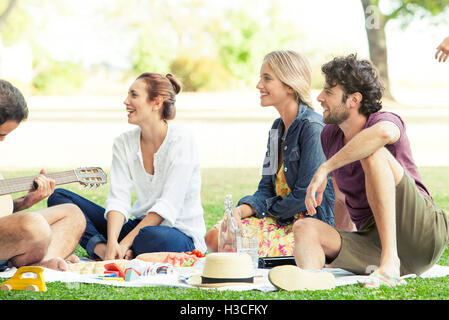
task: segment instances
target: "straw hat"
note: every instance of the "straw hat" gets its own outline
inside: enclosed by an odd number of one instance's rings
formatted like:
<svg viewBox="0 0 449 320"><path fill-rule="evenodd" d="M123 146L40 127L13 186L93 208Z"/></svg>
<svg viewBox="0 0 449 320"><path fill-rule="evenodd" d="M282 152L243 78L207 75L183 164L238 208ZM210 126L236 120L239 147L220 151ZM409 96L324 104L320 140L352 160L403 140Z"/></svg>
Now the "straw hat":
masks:
<svg viewBox="0 0 449 320"><path fill-rule="evenodd" d="M268 275L269 280L276 288L288 291L303 290L326 290L335 288L336 284L335 276L332 273L319 270L305 270L293 265L281 265L283 266L278 266L271 269Z"/></svg>
<svg viewBox="0 0 449 320"><path fill-rule="evenodd" d="M207 255L203 269L202 275L194 275L187 280L187 283L194 286L214 288L235 285L248 285L255 284L255 270L250 256L246 253L228 252L221 252L217 253L211 253Z"/></svg>

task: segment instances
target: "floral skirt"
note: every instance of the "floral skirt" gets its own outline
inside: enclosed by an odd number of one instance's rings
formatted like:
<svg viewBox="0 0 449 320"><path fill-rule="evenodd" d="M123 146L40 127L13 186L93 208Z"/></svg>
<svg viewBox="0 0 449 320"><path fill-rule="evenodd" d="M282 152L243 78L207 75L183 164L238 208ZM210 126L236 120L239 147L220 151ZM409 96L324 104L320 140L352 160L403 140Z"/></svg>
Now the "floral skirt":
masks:
<svg viewBox="0 0 449 320"><path fill-rule="evenodd" d="M259 257L289 256L294 256L294 236L292 228L293 224L296 220L304 218L305 214L299 213L294 218L293 223L283 226L278 225L275 218L271 217L265 217L261 219L255 217L251 217L242 219L243 229L246 226L251 226L257 228L258 232L258 237L259 249L258 253Z"/></svg>
<svg viewBox="0 0 449 320"><path fill-rule="evenodd" d="M305 218L305 214L301 213L298 213L291 224L283 226L277 225L276 218L270 217L265 217L261 219L255 217L251 217L242 219L242 227L243 229L252 227L258 229L258 240L259 246L258 253L259 257L294 256L294 236L292 228L294 222L300 219ZM219 231L221 220L215 226Z"/></svg>

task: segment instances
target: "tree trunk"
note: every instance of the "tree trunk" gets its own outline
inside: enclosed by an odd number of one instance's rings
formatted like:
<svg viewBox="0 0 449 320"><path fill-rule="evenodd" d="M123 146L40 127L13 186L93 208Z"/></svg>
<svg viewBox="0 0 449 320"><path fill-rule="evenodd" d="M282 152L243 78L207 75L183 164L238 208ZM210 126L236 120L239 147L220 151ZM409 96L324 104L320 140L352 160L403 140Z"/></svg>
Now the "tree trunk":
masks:
<svg viewBox="0 0 449 320"><path fill-rule="evenodd" d="M367 35L369 47L370 59L379 72L380 79L385 89L383 97L394 100L390 88L388 69L387 48L386 43L385 26L387 21L384 16L380 12L378 7L373 5L369 0L361 0L364 11L365 19L365 27Z"/></svg>
<svg viewBox="0 0 449 320"><path fill-rule="evenodd" d="M8 16L17 2L17 0L10 0L7 7L4 11L4 12L0 14L0 25L2 25L6 20Z"/></svg>

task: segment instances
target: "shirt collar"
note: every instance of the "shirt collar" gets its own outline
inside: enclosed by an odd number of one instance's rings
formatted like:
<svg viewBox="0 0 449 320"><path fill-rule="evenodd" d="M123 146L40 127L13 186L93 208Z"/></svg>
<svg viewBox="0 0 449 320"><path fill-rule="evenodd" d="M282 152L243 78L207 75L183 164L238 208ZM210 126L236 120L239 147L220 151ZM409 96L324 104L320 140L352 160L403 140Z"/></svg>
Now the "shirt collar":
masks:
<svg viewBox="0 0 449 320"><path fill-rule="evenodd" d="M154 155L154 157L157 157L166 147L169 143L169 141L168 141L171 137L171 127L168 123L167 128L167 134L158 150ZM136 140L136 145L137 147L135 151L135 158L137 158L143 161L142 156L140 141L141 131L140 127L137 131Z"/></svg>
<svg viewBox="0 0 449 320"><path fill-rule="evenodd" d="M297 115L295 119L290 125L288 129L286 130L285 131L282 137L282 140L286 141L285 140L289 132L293 131L298 125L300 120L307 109L308 107L304 104L300 103L298 107L298 111ZM280 121L280 124L284 130L284 125L283 121Z"/></svg>

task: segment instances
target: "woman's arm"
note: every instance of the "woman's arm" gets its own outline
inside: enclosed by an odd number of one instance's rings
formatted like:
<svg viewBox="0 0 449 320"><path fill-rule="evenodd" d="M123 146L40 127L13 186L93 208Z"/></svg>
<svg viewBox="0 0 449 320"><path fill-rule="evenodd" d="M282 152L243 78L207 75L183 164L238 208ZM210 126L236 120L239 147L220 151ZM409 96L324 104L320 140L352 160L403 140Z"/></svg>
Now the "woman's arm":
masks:
<svg viewBox="0 0 449 320"><path fill-rule="evenodd" d="M106 250L104 260L121 259L124 257L126 251L121 249L118 243L118 238L124 222L125 220L123 214L117 211L109 211L107 214L107 236L108 234L107 241Z"/></svg>
<svg viewBox="0 0 449 320"><path fill-rule="evenodd" d="M154 212L150 212L140 221L134 229L130 232L121 240L119 245L122 250L123 256L125 256L125 258L132 258L132 256L127 256L127 254L126 254L131 247L135 238L141 229L147 226L156 226L160 224L163 220L161 216Z"/></svg>
<svg viewBox="0 0 449 320"><path fill-rule="evenodd" d="M110 187L108 197L106 201L105 218L107 221L107 243L104 255L104 260L117 259L123 258L126 252L119 247L118 239L123 225L129 217L129 212L131 208L131 190L133 186L130 175L128 163L126 159L125 144L124 140L119 137L114 142L113 146L111 170L110 171ZM101 254L95 253L101 257Z"/></svg>
<svg viewBox="0 0 449 320"><path fill-rule="evenodd" d="M113 145L112 160L110 172L110 184L108 197L106 201L105 220L109 211L115 211L120 212L123 216L126 222L129 217L131 209L131 192L133 188L133 183L131 177L129 164L126 156L125 139L120 137L115 140Z"/></svg>

